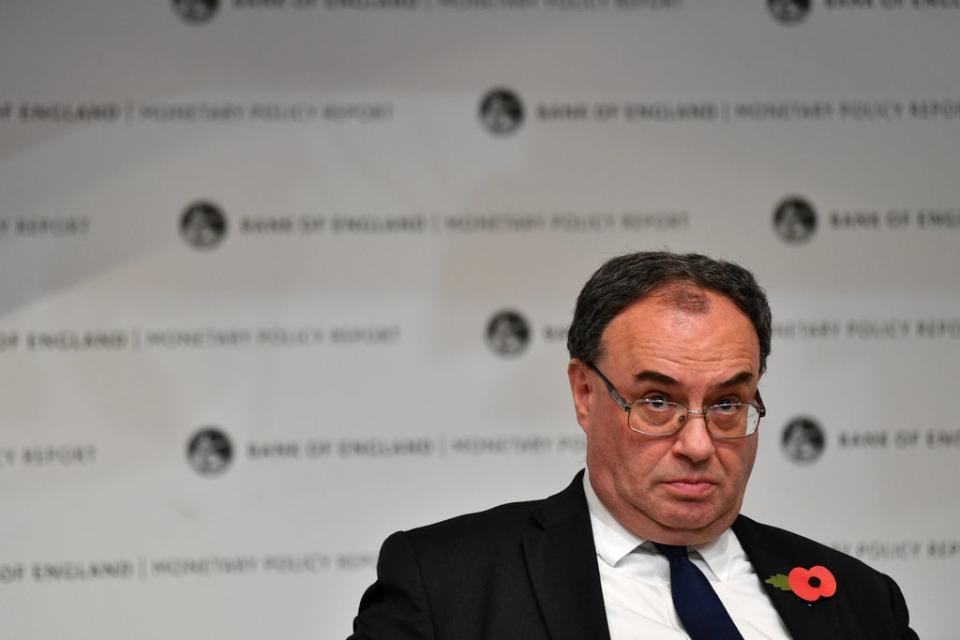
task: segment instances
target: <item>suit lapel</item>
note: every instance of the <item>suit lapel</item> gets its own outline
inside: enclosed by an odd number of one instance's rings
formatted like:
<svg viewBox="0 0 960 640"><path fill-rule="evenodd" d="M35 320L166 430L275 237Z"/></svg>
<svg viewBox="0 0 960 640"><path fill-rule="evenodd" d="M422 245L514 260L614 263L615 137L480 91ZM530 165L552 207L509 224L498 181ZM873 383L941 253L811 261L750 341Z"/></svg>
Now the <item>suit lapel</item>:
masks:
<svg viewBox="0 0 960 640"><path fill-rule="evenodd" d="M590 519L583 492L581 471L566 490L548 499L535 514L540 529L525 537L524 548L528 570L535 595L551 640L608 640L609 636Z"/></svg>
<svg viewBox="0 0 960 640"><path fill-rule="evenodd" d="M792 636L796 640L825 640L844 637L840 616L842 599L839 593L834 597L818 600L812 603L806 602L790 591L784 591L763 581L777 574L788 574L791 569L797 566L808 568L819 563L816 558L803 557L794 547L782 548L774 543L760 531L760 525L743 516L739 516L732 527L757 574L766 593Z"/></svg>
<svg viewBox="0 0 960 640"><path fill-rule="evenodd" d="M534 515L539 528L524 539L524 549L529 575L538 604L551 640L610 640L590 520L583 491L582 470L566 490L547 499ZM740 515L732 527L756 572L765 592L794 640L827 640L843 638L842 612L843 600L841 591L834 597L808 603L789 591L783 591L762 581L778 573L787 574L795 566L808 568L821 562L789 544L780 544L762 530L762 525Z"/></svg>

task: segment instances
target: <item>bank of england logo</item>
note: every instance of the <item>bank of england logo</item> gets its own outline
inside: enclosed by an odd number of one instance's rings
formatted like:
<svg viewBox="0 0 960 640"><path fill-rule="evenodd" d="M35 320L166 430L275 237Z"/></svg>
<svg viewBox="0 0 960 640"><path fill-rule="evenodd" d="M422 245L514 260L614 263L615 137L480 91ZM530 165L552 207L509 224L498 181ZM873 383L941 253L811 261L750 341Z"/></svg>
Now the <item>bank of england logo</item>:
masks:
<svg viewBox="0 0 960 640"><path fill-rule="evenodd" d="M772 16L782 24L787 25L794 25L804 20L811 10L812 0L767 0L767 6Z"/></svg>
<svg viewBox="0 0 960 640"><path fill-rule="evenodd" d="M482 123L489 132L498 136L504 136L512 134L522 125L525 113L523 104L518 95L509 89L497 88L488 92L481 101L479 108L479 116Z"/></svg>
<svg viewBox="0 0 960 640"><path fill-rule="evenodd" d="M215 427L203 427L190 438L187 448L187 460L191 467L200 475L209 476L219 475L229 466L233 458L233 447L231 441L225 432Z"/></svg>
<svg viewBox="0 0 960 640"><path fill-rule="evenodd" d="M172 5L175 12L179 15L181 19L189 24L203 24L211 20L219 8L219 0L172 0Z"/></svg>
<svg viewBox="0 0 960 640"><path fill-rule="evenodd" d="M486 343L491 350L498 355L509 358L518 356L524 352L530 342L531 334L529 323L520 313L512 310L501 310L492 317L486 328Z"/></svg>
<svg viewBox="0 0 960 640"><path fill-rule="evenodd" d="M816 421L806 416L800 416L789 421L784 428L781 440L781 446L784 453L789 459L798 464L810 464L818 460L823 453L826 444L824 431Z"/></svg>
<svg viewBox="0 0 960 640"><path fill-rule="evenodd" d="M779 203L774 211L773 222L775 230L784 241L793 244L798 244L808 241L815 231L817 226L817 217L816 210L807 200L797 197L789 197Z"/></svg>
<svg viewBox="0 0 960 640"><path fill-rule="evenodd" d="M206 250L213 249L221 243L227 231L227 218L218 206L208 201L199 201L191 204L184 210L180 222L180 234L184 241L189 245L198 250Z"/></svg>

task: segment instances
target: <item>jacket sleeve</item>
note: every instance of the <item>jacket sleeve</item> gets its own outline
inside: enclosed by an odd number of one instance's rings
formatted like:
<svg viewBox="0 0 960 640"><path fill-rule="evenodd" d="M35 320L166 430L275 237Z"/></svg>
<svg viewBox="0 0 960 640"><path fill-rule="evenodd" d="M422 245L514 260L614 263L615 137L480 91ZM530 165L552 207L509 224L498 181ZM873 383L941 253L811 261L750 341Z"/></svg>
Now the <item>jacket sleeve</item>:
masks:
<svg viewBox="0 0 960 640"><path fill-rule="evenodd" d="M903 640L918 640L918 636L916 632L909 627L909 614L905 600L899 587L893 579L888 576L884 575L891 595L891 606L899 637Z"/></svg>
<svg viewBox="0 0 960 640"><path fill-rule="evenodd" d="M377 580L365 592L360 602L358 614L354 620L353 633L347 640L433 640L435 636L429 610L429 604L424 589L419 565L414 548L405 532L397 532L388 537L382 546L377 565Z"/></svg>

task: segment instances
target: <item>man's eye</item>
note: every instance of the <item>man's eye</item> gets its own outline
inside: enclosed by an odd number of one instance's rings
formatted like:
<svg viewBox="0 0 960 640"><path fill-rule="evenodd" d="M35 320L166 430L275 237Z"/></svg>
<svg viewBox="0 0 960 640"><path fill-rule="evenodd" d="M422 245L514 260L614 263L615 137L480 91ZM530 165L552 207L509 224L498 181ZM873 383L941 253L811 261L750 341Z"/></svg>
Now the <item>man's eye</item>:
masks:
<svg viewBox="0 0 960 640"><path fill-rule="evenodd" d="M668 408L670 403L669 399L667 397L660 394L650 394L643 398L644 403L650 408L656 410L663 410Z"/></svg>
<svg viewBox="0 0 960 640"><path fill-rule="evenodd" d="M740 404L739 400L735 398L724 398L712 404L711 409L721 412L732 412L737 410Z"/></svg>

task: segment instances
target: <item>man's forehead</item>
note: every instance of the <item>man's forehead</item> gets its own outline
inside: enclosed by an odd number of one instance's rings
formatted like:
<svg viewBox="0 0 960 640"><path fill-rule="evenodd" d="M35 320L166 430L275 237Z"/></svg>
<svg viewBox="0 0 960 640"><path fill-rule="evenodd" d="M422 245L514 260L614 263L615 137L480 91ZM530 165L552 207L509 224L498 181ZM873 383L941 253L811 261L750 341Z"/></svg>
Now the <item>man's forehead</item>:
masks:
<svg viewBox="0 0 960 640"><path fill-rule="evenodd" d="M685 340L684 335L708 327L710 334L717 336L746 329L754 339L759 351L759 338L753 322L733 300L721 293L685 281L668 284L633 302L614 317L603 331L600 343L600 357L607 356L610 349L619 350L652 342L658 343L662 340Z"/></svg>

